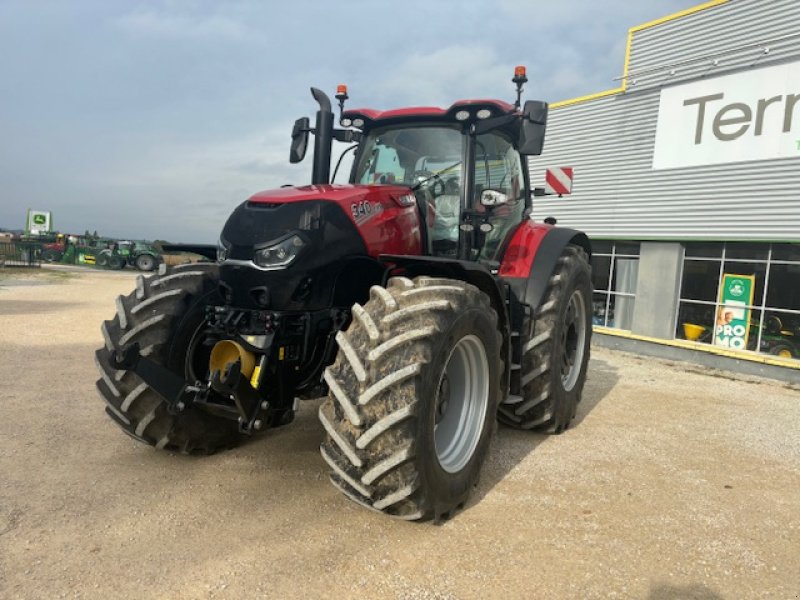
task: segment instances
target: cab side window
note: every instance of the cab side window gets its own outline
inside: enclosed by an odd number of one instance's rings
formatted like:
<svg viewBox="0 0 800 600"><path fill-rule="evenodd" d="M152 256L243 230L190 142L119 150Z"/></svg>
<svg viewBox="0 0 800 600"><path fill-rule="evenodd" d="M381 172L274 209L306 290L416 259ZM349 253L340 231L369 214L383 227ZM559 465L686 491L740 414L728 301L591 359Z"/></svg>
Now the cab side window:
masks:
<svg viewBox="0 0 800 600"><path fill-rule="evenodd" d="M509 140L499 133L491 132L477 137L475 155L475 183L474 206L479 210L485 210L480 203L481 193L485 190L493 190L504 194L509 201L505 204L489 210L488 222L494 227L486 236L480 257L487 260L499 260L499 253L503 241L513 227L520 222L524 208L524 190L523 167L520 156Z"/></svg>
<svg viewBox="0 0 800 600"><path fill-rule="evenodd" d="M522 200L523 186L521 161L519 155L509 141L499 134L494 132L478 136L476 142L475 180L476 199L479 203L480 193L485 189L490 189L501 192L507 196L510 202Z"/></svg>

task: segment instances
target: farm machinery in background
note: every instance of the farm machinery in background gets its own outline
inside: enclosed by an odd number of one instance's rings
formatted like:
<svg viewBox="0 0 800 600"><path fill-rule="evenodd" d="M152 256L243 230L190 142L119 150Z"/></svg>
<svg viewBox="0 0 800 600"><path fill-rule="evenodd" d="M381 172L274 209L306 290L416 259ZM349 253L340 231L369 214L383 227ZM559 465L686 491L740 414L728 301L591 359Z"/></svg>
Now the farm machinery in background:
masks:
<svg viewBox="0 0 800 600"><path fill-rule="evenodd" d="M102 324L104 344L96 353L97 386L109 416L131 437L162 450L205 454L233 446L254 433L292 422L300 401L325 397L317 412L324 438L319 449L334 487L359 505L405 520L447 519L462 507L475 485L498 420L510 427L561 433L571 424L582 394L590 351L591 321L590 243L584 233L530 220L532 198L526 156L542 153L548 108L545 102L520 100L526 72L520 67L515 71L516 102L464 99L447 108L343 109L349 94L343 85L337 91L340 128L335 128L330 98L318 88L310 90L319 107L314 128L307 117L295 121L289 161L302 161L311 135L315 135L311 184L257 193L238 206L227 220L216 248L191 247L217 262L164 268L152 277L140 276L135 291L117 299L115 316ZM350 144L355 155L348 185L330 184L332 141Z"/></svg>
<svg viewBox="0 0 800 600"><path fill-rule="evenodd" d="M147 242L139 241L116 241L111 243L97 254L95 259L98 266L114 269L121 269L128 266L147 272L155 270L162 261L162 257L158 250Z"/></svg>
<svg viewBox="0 0 800 600"><path fill-rule="evenodd" d="M800 318L782 318L777 315L766 312L762 330L760 320L755 318L751 319L746 341L746 349L755 352L772 355L782 358L789 358L800 359ZM702 325L698 323L713 321L714 308L697 311L690 315L691 320L682 322L677 334L688 341L710 344L714 344L714 333L715 329L713 325Z"/></svg>
<svg viewBox="0 0 800 600"><path fill-rule="evenodd" d="M42 241L41 258L44 262L54 263L81 264L93 265L110 269L122 269L127 266L148 272L156 269L163 260L160 252L148 242L119 240L90 236L81 236L57 233L46 237L38 237Z"/></svg>

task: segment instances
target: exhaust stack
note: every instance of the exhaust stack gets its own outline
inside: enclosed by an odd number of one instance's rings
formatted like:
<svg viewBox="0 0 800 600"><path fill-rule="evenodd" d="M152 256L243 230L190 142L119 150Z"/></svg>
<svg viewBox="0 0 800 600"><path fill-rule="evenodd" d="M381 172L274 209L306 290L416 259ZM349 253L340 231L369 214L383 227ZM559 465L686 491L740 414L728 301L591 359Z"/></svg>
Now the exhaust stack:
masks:
<svg viewBox="0 0 800 600"><path fill-rule="evenodd" d="M316 116L315 140L312 175L312 184L328 184L330 176L330 166L332 147L334 116L332 112L330 99L323 91L312 87L310 92L319 105L319 109Z"/></svg>

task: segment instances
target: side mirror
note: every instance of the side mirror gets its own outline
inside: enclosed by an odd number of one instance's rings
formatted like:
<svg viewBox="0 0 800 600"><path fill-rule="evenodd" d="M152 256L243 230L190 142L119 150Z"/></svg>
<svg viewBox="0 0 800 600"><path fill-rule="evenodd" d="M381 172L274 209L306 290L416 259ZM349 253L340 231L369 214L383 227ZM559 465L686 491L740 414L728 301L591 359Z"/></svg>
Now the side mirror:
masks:
<svg viewBox="0 0 800 600"><path fill-rule="evenodd" d="M524 155L540 155L543 149L548 111L548 103L541 101L526 101L524 106L522 124L518 146L519 152Z"/></svg>
<svg viewBox="0 0 800 600"><path fill-rule="evenodd" d="M505 194L499 191L491 189L486 189L482 191L480 199L481 204L486 207L494 207L506 204L508 203L508 196Z"/></svg>
<svg viewBox="0 0 800 600"><path fill-rule="evenodd" d="M296 120L294 124L291 136L292 140L290 150L290 163L298 163L302 161L306 153L308 144L310 127L310 121L308 117L303 117Z"/></svg>

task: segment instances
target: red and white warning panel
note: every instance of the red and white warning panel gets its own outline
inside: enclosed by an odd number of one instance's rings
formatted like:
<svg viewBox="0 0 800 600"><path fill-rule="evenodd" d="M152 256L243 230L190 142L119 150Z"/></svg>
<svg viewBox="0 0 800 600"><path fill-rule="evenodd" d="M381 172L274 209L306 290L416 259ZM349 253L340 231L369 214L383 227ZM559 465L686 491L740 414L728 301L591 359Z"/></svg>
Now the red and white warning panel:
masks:
<svg viewBox="0 0 800 600"><path fill-rule="evenodd" d="M562 195L571 193L573 180L573 167L555 167L546 169L545 180L545 193Z"/></svg>

